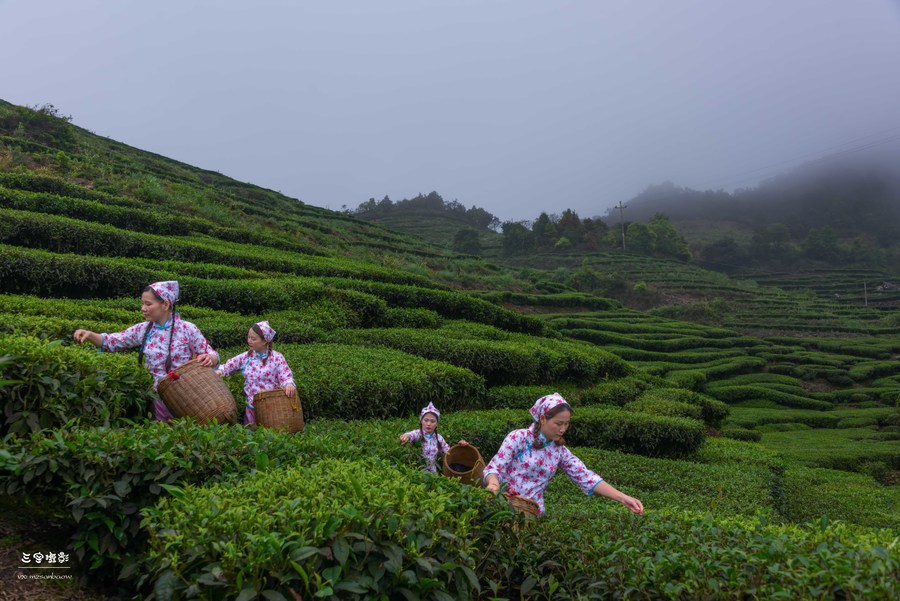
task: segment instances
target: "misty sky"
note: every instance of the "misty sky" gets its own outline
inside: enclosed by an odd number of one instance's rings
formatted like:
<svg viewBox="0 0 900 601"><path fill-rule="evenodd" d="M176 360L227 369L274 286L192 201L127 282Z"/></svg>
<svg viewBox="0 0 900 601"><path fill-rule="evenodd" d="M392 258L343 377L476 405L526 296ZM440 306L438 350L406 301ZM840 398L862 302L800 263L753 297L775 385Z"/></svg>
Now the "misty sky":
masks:
<svg viewBox="0 0 900 601"><path fill-rule="evenodd" d="M4 50L0 97L18 104L53 104L96 133L335 209L388 195L396 199L436 190L446 198L483 207L505 219L523 219L569 207L590 217L662 180L701 189L743 186L831 150L852 148L900 133L900 4L897 0L611 1L492 0L439 2L412 0L285 2L182 1L128 2L0 1L0 46Z"/></svg>

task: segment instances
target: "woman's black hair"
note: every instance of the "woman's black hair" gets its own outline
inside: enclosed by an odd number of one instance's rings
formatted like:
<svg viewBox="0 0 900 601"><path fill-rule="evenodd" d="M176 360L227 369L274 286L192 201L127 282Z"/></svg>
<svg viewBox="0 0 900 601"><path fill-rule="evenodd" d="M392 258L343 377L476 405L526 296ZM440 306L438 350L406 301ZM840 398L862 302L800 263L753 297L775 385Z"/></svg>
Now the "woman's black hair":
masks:
<svg viewBox="0 0 900 601"><path fill-rule="evenodd" d="M268 358L271 356L272 346L272 342L267 340L267 356L262 359L262 363L265 367ZM265 337L261 329L258 324L254 324L251 328L262 340L265 340Z"/></svg>
<svg viewBox="0 0 900 601"><path fill-rule="evenodd" d="M533 438L532 447L536 449L544 448L544 443L540 440L540 420L532 425L532 432ZM546 412L542 417L549 419L566 410L572 413L573 411L571 406L567 403L563 403ZM566 446L564 438L561 438L556 444L560 446Z"/></svg>
<svg viewBox="0 0 900 601"><path fill-rule="evenodd" d="M165 370L167 373L171 371L172 365L171 349L174 335L175 320L174 322L175 303L171 301L170 305L173 315L173 321L169 339L166 359ZM145 353L145 346L153 326L153 321L148 321L144 334L143 341L138 354L138 363L142 366ZM156 300L160 302L166 302L152 287L148 285L142 292L151 292Z"/></svg>

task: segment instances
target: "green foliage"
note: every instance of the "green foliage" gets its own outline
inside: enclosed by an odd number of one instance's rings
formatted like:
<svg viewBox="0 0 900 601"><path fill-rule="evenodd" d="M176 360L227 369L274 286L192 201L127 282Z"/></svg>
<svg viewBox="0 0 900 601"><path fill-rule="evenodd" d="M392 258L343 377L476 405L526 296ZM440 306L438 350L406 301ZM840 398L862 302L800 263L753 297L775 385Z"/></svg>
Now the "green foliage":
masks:
<svg viewBox="0 0 900 601"><path fill-rule="evenodd" d="M758 511L774 509L776 504L773 484L779 477L770 465L754 461L717 460L713 464L681 459L656 458L593 448L580 447L571 449L583 461L617 489L642 500L648 514L664 510L707 510L726 515L752 515ZM588 513L626 513L626 509L615 502L595 495L587 496L564 476L553 478L545 496L548 515L552 517Z"/></svg>
<svg viewBox="0 0 900 601"><path fill-rule="evenodd" d="M660 510L638 519L624 512L582 512L540 520L526 529L506 530L487 561L484 578L493 594L516 598L524 593L539 598L630 598L639 594L651 598L723 598L733 596L735 591L751 591L760 598L892 598L898 594L900 567L895 533L868 531L840 523L800 526L772 524L763 516L727 516L708 513Z"/></svg>
<svg viewBox="0 0 900 601"><path fill-rule="evenodd" d="M729 424L747 428L753 428L765 424L794 423L802 424L814 428L836 428L846 420L860 418L868 420L874 419L877 425L886 425L890 419L898 414L897 409L888 407L877 407L865 409L837 409L825 412L815 410L755 407L742 407L732 407L728 420Z"/></svg>
<svg viewBox="0 0 900 601"><path fill-rule="evenodd" d="M411 461L412 450L396 444L394 436L383 428L373 426L363 429L349 425L310 424L303 436L293 436L262 428L254 431L239 426L199 425L187 420L177 420L171 425L148 421L128 428L69 428L8 440L5 448L11 458L0 476L0 487L8 494L31 496L38 495L68 509L74 527L73 546L80 560L92 570L126 569L123 578L137 568L135 561L146 545L146 533L140 530L141 510L168 493L175 493L186 484L226 479L232 481L256 470L262 457L270 470L280 465L323 458L350 458L372 452L402 462Z"/></svg>
<svg viewBox="0 0 900 601"><path fill-rule="evenodd" d="M822 468L792 467L784 473L784 499L783 514L787 519L797 522L813 522L822 520L825 515L827 520L841 520L869 526L890 528L900 532L900 487L879 485L871 476Z"/></svg>
<svg viewBox="0 0 900 601"><path fill-rule="evenodd" d="M0 115L0 134L8 136L15 135L40 144L50 144L67 150L73 147L75 139L73 128L70 124L71 116L65 116L53 105L48 103L41 106L27 107L14 106L5 110Z"/></svg>
<svg viewBox="0 0 900 601"><path fill-rule="evenodd" d="M657 399L643 398L625 405L626 410L658 415L690 418L696 420L702 420L702 412L701 408L695 405L678 401Z"/></svg>
<svg viewBox="0 0 900 601"><path fill-rule="evenodd" d="M631 376L597 384L579 393L579 398L583 404L609 404L623 406L635 400L650 387L650 383L636 376Z"/></svg>
<svg viewBox="0 0 900 601"><path fill-rule="evenodd" d="M148 410L151 399L151 378L132 358L113 356L31 337L0 335L0 355L8 358L0 367L0 381L6 380L8 385L0 388L0 401L3 407L3 422L0 426L0 434L24 434L50 428L58 428L74 420L87 425L107 425L140 416Z"/></svg>
<svg viewBox="0 0 900 601"><path fill-rule="evenodd" d="M323 278L322 281L337 288L358 290L384 299L392 307L416 308L421 307L431 309L446 318L463 319L495 326L506 330L532 334L541 334L544 328L541 322L533 318L517 314L488 302L459 292L421 288L412 286L379 282L331 278Z"/></svg>
<svg viewBox="0 0 900 601"><path fill-rule="evenodd" d="M708 396L687 390L674 388L654 388L643 393L639 399L643 401L685 403L698 407L700 411L700 417L707 424L717 428L729 414L730 408L724 403Z"/></svg>
<svg viewBox="0 0 900 601"><path fill-rule="evenodd" d="M16 210L0 209L3 224L0 228L0 242L8 244L51 250L55 252L73 252L101 256L133 257L210 263L268 272L279 272L302 276L353 277L433 287L433 283L425 278L357 261L327 257L299 256L294 253L252 244L237 244L211 238L197 237L178 239L168 235L156 235L129 231L108 225L90 223L74 219Z"/></svg>
<svg viewBox="0 0 900 601"><path fill-rule="evenodd" d="M442 411L478 407L485 394L483 379L469 370L409 355L396 350L335 344L311 344L295 345L277 345L277 350L283 353L294 374L306 418L327 417L349 419L402 416L417 413L421 407L433 401ZM221 357L225 359L243 352L245 348L219 349ZM239 380L231 378L233 390L242 396Z"/></svg>
<svg viewBox="0 0 900 601"><path fill-rule="evenodd" d="M789 393L781 392L770 387L744 385L740 386L717 386L713 393L718 398L729 403L735 403L741 401L760 399L769 400L786 407L808 409L827 410L833 408L833 403L812 399Z"/></svg>
<svg viewBox="0 0 900 601"><path fill-rule="evenodd" d="M725 437L737 440L755 442L759 442L762 437L761 433L757 431L738 427L727 427L722 429L722 433Z"/></svg>
<svg viewBox="0 0 900 601"><path fill-rule="evenodd" d="M534 404L536 400L553 392L560 392L571 405L577 405L580 398L580 392L568 386L526 385L522 386L513 385L511 386L497 386L488 388L483 407L490 408L528 409Z"/></svg>
<svg viewBox="0 0 900 601"><path fill-rule="evenodd" d="M565 436L567 443L574 446L589 446L653 456L678 456L695 451L703 441L704 429L702 422L691 419L646 414L607 407L583 407L575 408L570 427ZM512 430L526 427L531 424L530 414L523 410L500 409L489 411L468 411L442 415L441 426L465 436L466 440L479 448L485 456L486 460L498 450L505 436Z"/></svg>
<svg viewBox="0 0 900 601"><path fill-rule="evenodd" d="M436 328L442 326L443 320L437 312L426 308L400 308L388 307L385 311L382 323L383 327L402 328L417 328L421 329L430 328Z"/></svg>
<svg viewBox="0 0 900 601"><path fill-rule="evenodd" d="M874 467L876 475L888 470L900 470L900 433L890 431L882 433L873 428L848 428L846 429L818 429L783 432L770 432L762 435L762 443L767 446L778 449L787 459L804 466L870 473Z"/></svg>
<svg viewBox="0 0 900 601"><path fill-rule="evenodd" d="M506 340L483 340L459 337L458 331L450 328L427 331L405 328L348 331L335 334L336 341L358 344L380 345L466 368L484 377L488 385L534 384L551 381L593 382L599 379L615 378L627 374L631 369L616 356L596 348L560 341L530 337L510 337Z"/></svg>
<svg viewBox="0 0 900 601"><path fill-rule="evenodd" d="M462 253L477 255L481 253L482 249L478 233L476 230L469 228L460 228L454 236L452 247L454 251Z"/></svg>
<svg viewBox="0 0 900 601"><path fill-rule="evenodd" d="M284 598L288 595L333 599L398 595L427 599L469 599L481 589L476 571L494 532L510 514L500 503L491 503L486 492L446 479L370 461L337 461L262 472L239 483L187 488L146 511L145 523L151 543L145 582L159 593L165 587L175 598L194 593L210 599Z"/></svg>

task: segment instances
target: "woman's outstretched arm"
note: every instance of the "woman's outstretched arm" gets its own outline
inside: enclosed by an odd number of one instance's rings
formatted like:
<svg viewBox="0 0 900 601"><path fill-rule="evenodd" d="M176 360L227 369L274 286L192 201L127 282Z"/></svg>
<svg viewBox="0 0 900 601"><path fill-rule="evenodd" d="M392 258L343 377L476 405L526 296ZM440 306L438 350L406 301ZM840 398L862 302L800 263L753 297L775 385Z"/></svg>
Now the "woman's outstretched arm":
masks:
<svg viewBox="0 0 900 601"><path fill-rule="evenodd" d="M640 500L625 494L615 488L603 480L597 484L593 489L593 493L621 503L631 511L643 516L644 509Z"/></svg>

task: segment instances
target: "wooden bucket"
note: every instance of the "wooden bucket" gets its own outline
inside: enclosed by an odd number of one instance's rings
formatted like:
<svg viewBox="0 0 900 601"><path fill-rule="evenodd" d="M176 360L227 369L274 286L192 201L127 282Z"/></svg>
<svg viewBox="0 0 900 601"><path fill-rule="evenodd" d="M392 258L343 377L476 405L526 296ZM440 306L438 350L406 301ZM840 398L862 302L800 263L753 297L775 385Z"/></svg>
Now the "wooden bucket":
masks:
<svg viewBox="0 0 900 601"><path fill-rule="evenodd" d="M477 448L471 445L453 445L443 457L443 474L448 477L459 478L464 484L481 485L485 466L483 458Z"/></svg>
<svg viewBox="0 0 900 601"><path fill-rule="evenodd" d="M525 515L526 519L532 519L537 518L540 514L539 505L532 499L518 495L511 495L507 493L504 493L507 499L514 510Z"/></svg>
<svg viewBox="0 0 900 601"><path fill-rule="evenodd" d="M237 408L232 394L220 376L212 368L201 365L194 359L172 370L178 377L174 379L168 375L158 383L157 391L174 417L190 417L200 422L213 421L233 424L237 422Z"/></svg>
<svg viewBox="0 0 900 601"><path fill-rule="evenodd" d="M261 426L294 434L303 431L305 426L302 408L299 398L299 391L295 391L294 397L288 397L283 388L259 392L254 397L254 407L257 423Z"/></svg>

